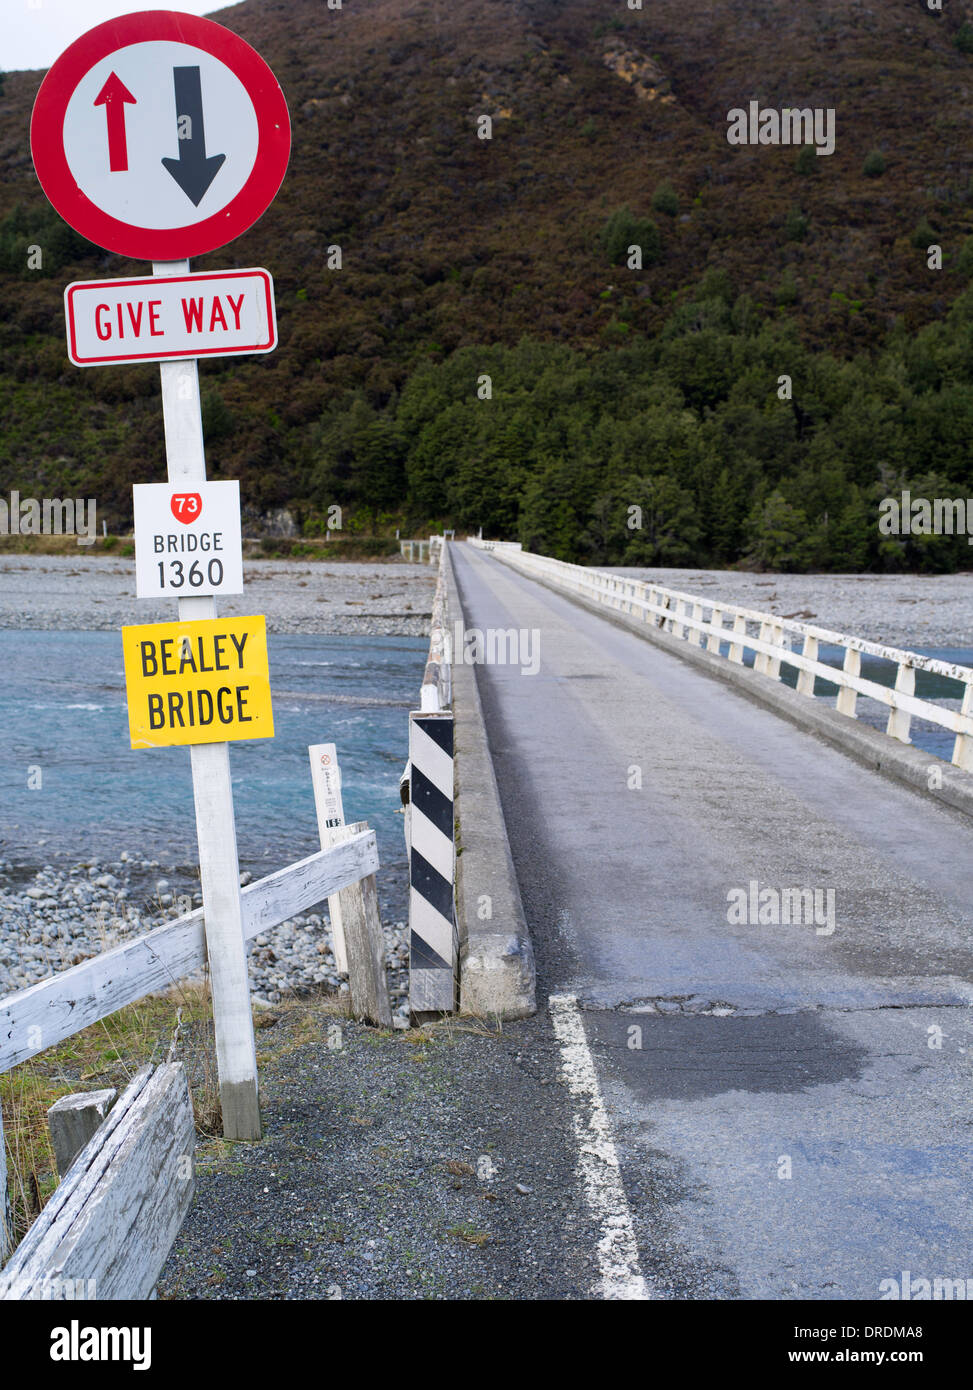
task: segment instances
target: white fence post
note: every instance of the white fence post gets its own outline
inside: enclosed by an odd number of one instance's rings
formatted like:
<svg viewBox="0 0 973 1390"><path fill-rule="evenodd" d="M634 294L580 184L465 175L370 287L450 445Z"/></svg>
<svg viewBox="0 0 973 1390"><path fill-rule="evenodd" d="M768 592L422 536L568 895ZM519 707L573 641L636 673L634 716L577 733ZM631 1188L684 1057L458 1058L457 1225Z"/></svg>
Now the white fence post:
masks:
<svg viewBox="0 0 973 1390"><path fill-rule="evenodd" d="M716 629L707 636L706 647L707 651L719 654L721 642L721 633L723 625L723 614L721 609L714 607L711 614L711 628Z"/></svg>
<svg viewBox="0 0 973 1390"><path fill-rule="evenodd" d="M60 1098L47 1111L48 1126L59 1176L63 1178L81 1150L95 1134L115 1100L117 1093L114 1087L93 1092L80 1092Z"/></svg>
<svg viewBox="0 0 973 1390"><path fill-rule="evenodd" d="M701 630L697 628L688 629L687 637L691 645L700 646L702 638ZM702 622L703 612L703 608L701 603L695 603L692 609L692 618L697 621Z"/></svg>
<svg viewBox="0 0 973 1390"><path fill-rule="evenodd" d="M757 673L768 674L770 659L764 652L756 651L754 657L753 670ZM759 632L759 641L764 642L769 642L771 634L771 624L764 620L760 625Z"/></svg>
<svg viewBox="0 0 973 1390"><path fill-rule="evenodd" d="M893 705L889 713L886 730L887 734L903 742L910 743L911 714L908 710L896 709ZM912 696L915 690L915 669L901 662L898 667L894 687L895 691Z"/></svg>
<svg viewBox="0 0 973 1390"><path fill-rule="evenodd" d="M206 966L206 943L203 925L204 909L196 910L0 999L0 1072L5 1072L104 1017L156 991L162 991ZM242 894L245 940L250 941L317 904L348 885L379 870L375 833L369 831L290 865L246 887Z"/></svg>
<svg viewBox="0 0 973 1390"><path fill-rule="evenodd" d="M813 698L815 683L815 672L803 669L799 669L796 688L798 693ZM809 634L805 634L802 651L802 655L808 660L817 661L818 657L818 640Z"/></svg>
<svg viewBox="0 0 973 1390"><path fill-rule="evenodd" d="M961 734L956 736L951 760L953 764L964 770L973 772L973 736ZM973 681L966 681L961 713L965 716L973 715Z"/></svg>
<svg viewBox="0 0 973 1390"><path fill-rule="evenodd" d="M728 659L735 664L743 664L743 645L738 641L730 645L729 655ZM746 636L746 618L741 614L737 614L734 619L732 633L737 636Z"/></svg>
<svg viewBox="0 0 973 1390"><path fill-rule="evenodd" d="M836 705L837 711L852 718L856 717L857 692L849 686L843 685L839 689ZM860 676L860 652L856 649L850 647L846 649L842 668L845 675L856 677Z"/></svg>
<svg viewBox="0 0 973 1390"><path fill-rule="evenodd" d="M373 873L340 890L341 912L348 958L348 972L352 1011L355 1017L364 1018L380 1027L392 1028L392 1020L385 960L385 942L379 912L375 877ZM366 822L359 822L334 832L338 842L368 829Z"/></svg>
<svg viewBox="0 0 973 1390"><path fill-rule="evenodd" d="M345 824L341 789L340 774L335 744L312 745L308 747L320 843L323 851L338 841L334 831ZM339 974L346 974L348 970L347 956L341 915L340 894L336 893L327 898L336 968Z"/></svg>
<svg viewBox="0 0 973 1390"><path fill-rule="evenodd" d="M775 679L779 679L781 661L779 656L768 657L766 670L766 674ZM775 624L771 626L769 641L779 650L783 641L783 630L781 626Z"/></svg>

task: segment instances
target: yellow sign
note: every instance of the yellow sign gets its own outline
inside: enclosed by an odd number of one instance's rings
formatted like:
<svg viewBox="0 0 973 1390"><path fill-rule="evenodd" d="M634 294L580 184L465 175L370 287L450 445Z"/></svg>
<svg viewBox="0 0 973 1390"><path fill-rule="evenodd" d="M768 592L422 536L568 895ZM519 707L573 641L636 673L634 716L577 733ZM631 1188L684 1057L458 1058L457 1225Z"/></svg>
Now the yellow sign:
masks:
<svg viewBox="0 0 973 1390"><path fill-rule="evenodd" d="M133 749L274 737L265 619L261 616L166 623L123 627L122 633L131 743Z"/></svg>

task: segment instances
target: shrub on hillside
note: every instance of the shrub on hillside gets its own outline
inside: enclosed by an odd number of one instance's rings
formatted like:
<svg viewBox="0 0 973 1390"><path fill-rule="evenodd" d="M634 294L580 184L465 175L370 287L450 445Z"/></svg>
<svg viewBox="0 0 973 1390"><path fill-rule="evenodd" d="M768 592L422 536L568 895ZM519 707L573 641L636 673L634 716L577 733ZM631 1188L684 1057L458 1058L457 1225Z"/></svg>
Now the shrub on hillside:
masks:
<svg viewBox="0 0 973 1390"><path fill-rule="evenodd" d="M679 208L678 196L670 183L662 182L657 187L652 198L652 207L656 212L673 218L678 214Z"/></svg>
<svg viewBox="0 0 973 1390"><path fill-rule="evenodd" d="M797 173L802 176L814 174L817 169L818 156L814 145L804 145L798 153L795 162L795 168Z"/></svg>
<svg viewBox="0 0 973 1390"><path fill-rule="evenodd" d="M611 264L619 265L625 262L630 245L641 246L643 266L657 262L662 256L662 241L657 226L649 218L637 218L627 206L615 211L602 226L599 236L601 247Z"/></svg>

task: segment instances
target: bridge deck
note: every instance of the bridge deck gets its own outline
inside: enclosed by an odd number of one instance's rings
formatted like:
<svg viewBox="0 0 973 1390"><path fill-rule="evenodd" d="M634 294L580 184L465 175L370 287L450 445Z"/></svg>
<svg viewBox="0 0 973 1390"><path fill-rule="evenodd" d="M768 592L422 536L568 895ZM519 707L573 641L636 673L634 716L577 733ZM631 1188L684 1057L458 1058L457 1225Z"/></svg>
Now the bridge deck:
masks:
<svg viewBox="0 0 973 1390"><path fill-rule="evenodd" d="M665 1297L664 1250L680 1249L699 1272L699 1296L706 1297L706 1269L732 1271L742 1297L878 1298L883 1279L970 1276L973 1194L970 1131L973 971L973 824L866 768L659 649L464 545L452 550L468 628L518 628L540 633L540 670L528 676L516 665L481 665L478 680L520 887L534 940L543 993L577 993L603 1091L612 1107L625 1184L636 1216L643 1267ZM834 927L728 922L728 893L758 888L810 888L834 893Z"/></svg>

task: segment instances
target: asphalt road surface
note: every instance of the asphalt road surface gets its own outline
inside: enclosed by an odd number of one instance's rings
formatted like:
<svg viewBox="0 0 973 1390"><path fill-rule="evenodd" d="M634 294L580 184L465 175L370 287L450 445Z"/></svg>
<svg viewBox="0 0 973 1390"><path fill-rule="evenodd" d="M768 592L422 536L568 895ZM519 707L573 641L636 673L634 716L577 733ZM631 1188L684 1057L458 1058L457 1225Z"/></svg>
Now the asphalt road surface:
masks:
<svg viewBox="0 0 973 1390"><path fill-rule="evenodd" d="M610 1296L865 1299L894 1295L902 1279L973 1279L973 1028L973 827L968 820L875 773L658 648L464 545L451 549L468 628L524 630L524 655L540 651L535 675L515 663L478 665L477 676L518 879L538 959L540 1002L561 1051L579 1151L577 1177L602 1225L602 1291ZM789 889L804 889L810 920L782 921L778 907Z"/></svg>

